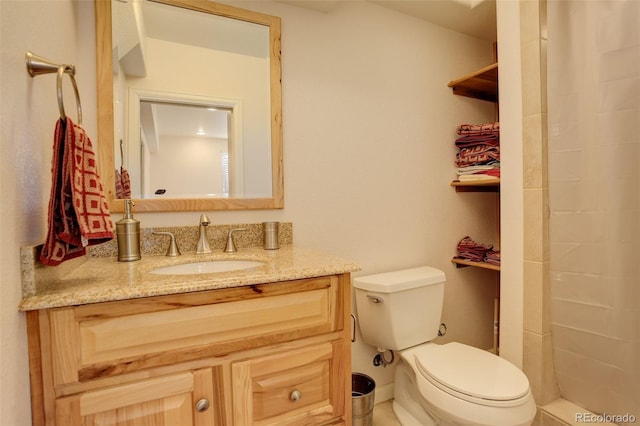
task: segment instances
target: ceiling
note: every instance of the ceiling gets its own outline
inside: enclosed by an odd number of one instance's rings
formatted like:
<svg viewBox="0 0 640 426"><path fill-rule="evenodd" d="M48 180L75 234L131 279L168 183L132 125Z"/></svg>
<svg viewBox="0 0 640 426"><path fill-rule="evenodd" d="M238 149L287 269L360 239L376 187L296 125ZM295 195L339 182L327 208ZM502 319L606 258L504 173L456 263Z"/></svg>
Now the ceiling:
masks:
<svg viewBox="0 0 640 426"><path fill-rule="evenodd" d="M224 139L228 139L228 124L230 109L218 108L196 105L148 101L140 101L140 123L145 136L145 140L150 152L157 152L166 137L180 137L190 139L195 137Z"/></svg>
<svg viewBox="0 0 640 426"><path fill-rule="evenodd" d="M241 54L262 58L269 57L269 31L268 27L236 19L230 19L212 14L208 14L149 1L144 1L142 5L145 35L150 38L215 50Z"/></svg>
<svg viewBox="0 0 640 426"><path fill-rule="evenodd" d="M395 11L421 19L452 30L478 38L490 41L496 41L496 5L495 0L363 0ZM277 0L280 2L321 12L328 13L337 8L343 3L354 0Z"/></svg>

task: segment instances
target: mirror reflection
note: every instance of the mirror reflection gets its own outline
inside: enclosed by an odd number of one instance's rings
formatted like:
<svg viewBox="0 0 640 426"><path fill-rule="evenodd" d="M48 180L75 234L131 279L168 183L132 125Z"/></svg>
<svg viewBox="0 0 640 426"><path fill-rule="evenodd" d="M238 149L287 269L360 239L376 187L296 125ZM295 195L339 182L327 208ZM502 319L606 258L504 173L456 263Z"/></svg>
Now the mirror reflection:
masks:
<svg viewBox="0 0 640 426"><path fill-rule="evenodd" d="M111 164L104 178L106 166L100 166L108 193L119 199L129 196L137 200L138 211L191 210L195 209L282 208L281 97L279 43L280 31L278 18L207 1L193 4L170 0L136 0L103 2L96 0L98 58L100 151L104 151L103 136L110 136L112 152L100 158L103 164ZM109 117L105 100L112 96L113 109L111 129L104 129ZM111 93L107 94L102 83L110 80ZM112 211L119 211L119 203L111 201ZM102 39L112 27L111 40ZM162 200L174 200L168 205Z"/></svg>
<svg viewBox="0 0 640 426"><path fill-rule="evenodd" d="M232 109L216 106L196 105L142 100L140 104L140 126L139 143L130 156L138 167L132 167L139 175L130 175L132 184L129 197L139 198L214 197L230 197L230 150L229 126L233 120ZM120 173L128 173L127 168L121 167ZM117 198L126 198L124 191ZM129 149L133 145L130 140ZM139 158L135 159L137 153Z"/></svg>
<svg viewBox="0 0 640 426"><path fill-rule="evenodd" d="M247 177L247 188L254 197L271 197L270 167L269 28L261 25L145 1L124 3L114 0L113 47L118 66L115 70L114 98L123 98L123 116L120 142L114 155L120 157L121 171L130 174L131 196L137 198L188 198L229 197L231 185L235 197L245 197L242 170L230 175L227 168L229 151L227 146L228 133L222 136L209 133L209 142L205 142L205 114L211 109L226 108L213 102L209 105L178 104L179 98L218 97L242 99L242 113L252 125L243 132L240 127L234 136L242 147L242 139L248 138L247 151L236 149L237 164L253 164ZM153 90L155 102L147 101L138 93ZM227 130L227 119L235 118L220 111L217 115ZM116 172L116 195L120 198L126 198L126 191L118 196L118 176ZM167 95L159 94L161 88Z"/></svg>

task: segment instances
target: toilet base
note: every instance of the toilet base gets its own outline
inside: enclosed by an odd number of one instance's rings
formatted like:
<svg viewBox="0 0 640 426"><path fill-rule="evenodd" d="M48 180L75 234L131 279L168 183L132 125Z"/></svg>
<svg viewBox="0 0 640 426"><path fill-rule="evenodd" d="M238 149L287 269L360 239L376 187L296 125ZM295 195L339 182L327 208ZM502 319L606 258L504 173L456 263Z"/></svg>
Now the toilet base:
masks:
<svg viewBox="0 0 640 426"><path fill-rule="evenodd" d="M415 375L409 366L401 360L397 366L395 377L393 411L400 422L402 426L435 426L438 424L433 417L431 417L424 407L420 404L421 398L415 379Z"/></svg>
<svg viewBox="0 0 640 426"><path fill-rule="evenodd" d="M436 426L433 420L429 419L430 423L422 423L418 420L402 406L395 401L394 400L392 407L395 415L399 422L403 426Z"/></svg>

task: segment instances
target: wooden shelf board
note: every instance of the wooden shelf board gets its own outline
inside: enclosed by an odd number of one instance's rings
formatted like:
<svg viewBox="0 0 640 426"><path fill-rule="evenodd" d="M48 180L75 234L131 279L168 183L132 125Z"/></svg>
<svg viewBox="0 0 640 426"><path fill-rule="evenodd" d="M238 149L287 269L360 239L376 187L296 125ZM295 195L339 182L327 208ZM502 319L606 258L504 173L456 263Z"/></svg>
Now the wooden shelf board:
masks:
<svg viewBox="0 0 640 426"><path fill-rule="evenodd" d="M484 262L477 262L471 261L456 257L455 257L450 261L456 265L456 267L463 267L470 266L497 271L500 271L500 266L491 264Z"/></svg>
<svg viewBox="0 0 640 426"><path fill-rule="evenodd" d="M482 69L453 81L449 82L448 87L452 88L454 94L475 98L491 102L498 102L498 63L494 63Z"/></svg>
<svg viewBox="0 0 640 426"><path fill-rule="evenodd" d="M490 180L466 181L461 182L457 180L451 182L451 186L455 187L456 192L500 192L500 178Z"/></svg>

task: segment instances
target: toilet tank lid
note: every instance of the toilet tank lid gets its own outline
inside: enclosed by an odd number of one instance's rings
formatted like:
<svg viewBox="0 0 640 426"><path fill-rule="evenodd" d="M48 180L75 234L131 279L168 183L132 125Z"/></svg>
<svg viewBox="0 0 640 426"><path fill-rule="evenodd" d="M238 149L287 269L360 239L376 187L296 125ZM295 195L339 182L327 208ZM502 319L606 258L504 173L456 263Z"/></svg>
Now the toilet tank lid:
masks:
<svg viewBox="0 0 640 426"><path fill-rule="evenodd" d="M445 272L429 266L424 266L415 268L397 271L376 274L354 278L353 285L356 289L382 293L390 293L407 290L419 287L442 283L446 282Z"/></svg>

